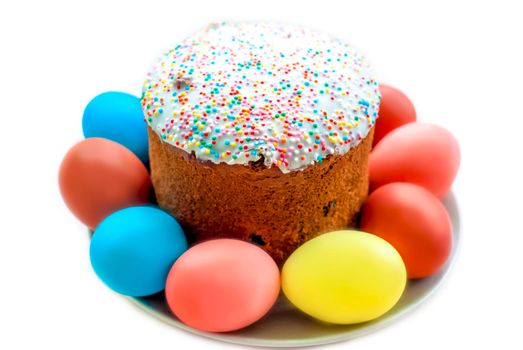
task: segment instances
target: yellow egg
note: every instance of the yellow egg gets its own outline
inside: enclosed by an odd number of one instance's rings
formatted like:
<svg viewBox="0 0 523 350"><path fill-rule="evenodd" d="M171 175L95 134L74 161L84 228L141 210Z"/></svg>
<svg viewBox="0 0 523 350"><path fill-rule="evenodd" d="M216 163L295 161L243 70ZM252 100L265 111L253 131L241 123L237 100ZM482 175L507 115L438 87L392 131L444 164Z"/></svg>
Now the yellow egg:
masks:
<svg viewBox="0 0 523 350"><path fill-rule="evenodd" d="M399 254L394 247L380 237L363 232L346 230L323 234L305 243L294 252L284 264L282 272L282 288L285 295L295 306L311 316L325 322L340 324L350 324L368 321L379 317L391 309L401 297L406 285L406 268Z"/></svg>

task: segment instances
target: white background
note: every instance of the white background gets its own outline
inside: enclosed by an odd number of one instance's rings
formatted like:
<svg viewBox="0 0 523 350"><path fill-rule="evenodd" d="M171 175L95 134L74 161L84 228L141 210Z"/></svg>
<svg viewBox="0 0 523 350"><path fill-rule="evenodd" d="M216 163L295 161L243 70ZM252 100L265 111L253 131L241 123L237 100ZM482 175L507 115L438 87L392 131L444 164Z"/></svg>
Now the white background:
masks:
<svg viewBox="0 0 523 350"><path fill-rule="evenodd" d="M57 172L61 159L70 146L82 138L81 119L84 106L94 95L107 90L121 90L139 95L143 77L154 58L189 33L212 21L228 19L290 21L326 31L345 39L362 50L372 60L381 81L400 87L415 103L420 119L444 125L456 135L462 147L463 164L454 188L460 206L463 225L463 244L455 267L438 293L413 313L385 330L348 342L324 347L332 349L443 349L453 347L521 348L523 255L522 188L522 88L523 68L521 10L500 0L486 6L476 2L436 2L310 1L177 1L160 2L143 0L135 5L105 1L67 2L41 1L30 3L12 0L0 2L0 96L1 188L2 208L0 212L0 349L48 348L57 349L227 349L233 345L206 340L172 328L144 314L104 286L90 269L86 229L66 210L57 189Z"/></svg>

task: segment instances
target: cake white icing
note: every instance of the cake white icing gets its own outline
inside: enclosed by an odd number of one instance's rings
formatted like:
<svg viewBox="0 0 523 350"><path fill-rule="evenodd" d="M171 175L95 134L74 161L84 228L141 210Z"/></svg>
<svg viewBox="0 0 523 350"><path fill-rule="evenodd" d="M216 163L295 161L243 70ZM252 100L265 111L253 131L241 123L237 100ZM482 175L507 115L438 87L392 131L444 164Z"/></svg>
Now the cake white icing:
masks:
<svg viewBox="0 0 523 350"><path fill-rule="evenodd" d="M368 61L351 46L328 35L295 26L264 23L220 23L209 27L189 37L161 57L148 75L143 87L142 104L146 122L166 142L195 155L199 159L216 163L241 164L262 160L267 167L276 166L284 173L305 168L333 154L344 154L357 145L366 137L376 121L380 98L379 91Z"/></svg>

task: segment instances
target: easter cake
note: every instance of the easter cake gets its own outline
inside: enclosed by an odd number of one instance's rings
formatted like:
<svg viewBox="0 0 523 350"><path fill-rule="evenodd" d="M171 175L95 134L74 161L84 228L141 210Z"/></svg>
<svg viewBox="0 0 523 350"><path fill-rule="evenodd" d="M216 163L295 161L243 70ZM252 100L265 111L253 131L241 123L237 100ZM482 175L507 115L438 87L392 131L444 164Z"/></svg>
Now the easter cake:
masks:
<svg viewBox="0 0 523 350"><path fill-rule="evenodd" d="M159 58L146 78L141 101L148 130L151 178L158 204L178 219L190 241L198 241L222 237L237 238L258 244L280 264L301 244L319 234L336 229L355 226L357 217L368 193L368 161L380 100L379 90L368 61L358 51L339 40L318 32L290 25L251 23L222 23L210 26L190 36Z"/></svg>

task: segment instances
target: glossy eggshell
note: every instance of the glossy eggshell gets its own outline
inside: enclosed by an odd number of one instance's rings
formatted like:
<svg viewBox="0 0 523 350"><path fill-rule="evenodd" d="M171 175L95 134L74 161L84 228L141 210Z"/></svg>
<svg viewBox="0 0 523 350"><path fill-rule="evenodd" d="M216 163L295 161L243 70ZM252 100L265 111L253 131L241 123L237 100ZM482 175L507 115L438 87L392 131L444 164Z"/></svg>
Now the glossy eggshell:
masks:
<svg viewBox="0 0 523 350"><path fill-rule="evenodd" d="M191 248L176 261L169 274L166 286L166 296L170 309L184 323L199 330L213 332L227 332L243 328L255 322L267 313L276 300L280 289L280 277L278 267L271 257L259 247L243 241L231 239L216 239L197 244Z"/></svg>
<svg viewBox="0 0 523 350"><path fill-rule="evenodd" d="M72 147L63 159L59 172L59 184L62 196L66 204L75 216L92 230L106 217L117 210L130 206L148 203L151 187L149 175L144 165L133 153L123 146L109 140L100 138L90 138L84 140Z"/></svg>
<svg viewBox="0 0 523 350"><path fill-rule="evenodd" d="M127 93L119 92L106 92L97 96L90 101L84 110L82 122L83 131L86 138L97 137L109 139L123 145L129 149L145 164L149 163L147 129L139 98Z"/></svg>
<svg viewBox="0 0 523 350"><path fill-rule="evenodd" d="M422 187L407 183L392 183L379 188L368 197L362 209L362 214L360 222L360 229L378 235L393 245L401 255L405 263L409 278L421 278L429 276L439 271L449 257L452 246L452 225L448 214L445 208L438 198Z"/></svg>
<svg viewBox="0 0 523 350"><path fill-rule="evenodd" d="M401 91L396 88L384 84L380 84L379 88L381 96L379 111L379 117L376 122L373 143L374 146L386 135L393 130L405 124L417 121L416 120L416 112L413 104L407 96Z"/></svg>
<svg viewBox="0 0 523 350"><path fill-rule="evenodd" d="M404 264L399 254L389 243L377 236L363 232L346 230L323 234L303 244L285 262L282 272L282 289L286 296L295 306L311 316L325 322L339 324L351 324L365 322L380 317L393 307L401 297L406 284L406 272Z"/></svg>
<svg viewBox="0 0 523 350"><path fill-rule="evenodd" d="M457 174L460 162L460 149L457 141L449 131L439 126L422 123L410 123L392 131L379 143L371 153L369 161L370 187L372 191L383 185L394 182L408 182L422 186L440 198L447 195Z"/></svg>
<svg viewBox="0 0 523 350"><path fill-rule="evenodd" d="M187 242L181 227L175 219L164 211L152 206L132 207L115 212L100 223L91 240L90 251L91 264L99 278L114 291L129 296L145 296L157 293L164 290L166 278L173 263L187 248Z"/></svg>

